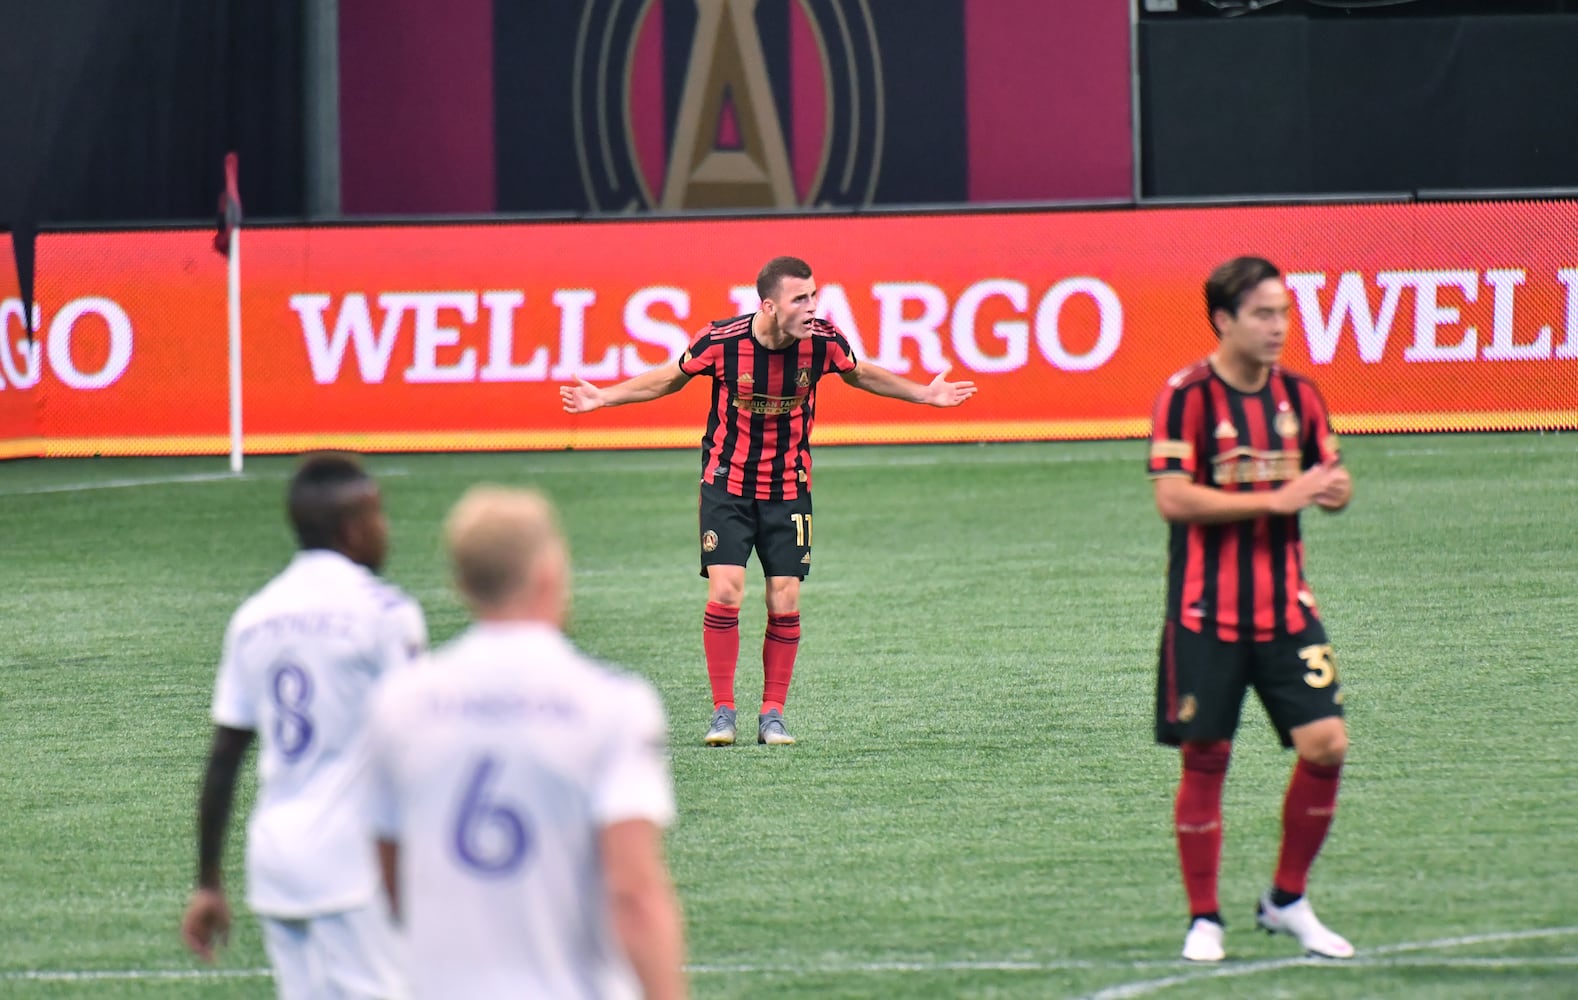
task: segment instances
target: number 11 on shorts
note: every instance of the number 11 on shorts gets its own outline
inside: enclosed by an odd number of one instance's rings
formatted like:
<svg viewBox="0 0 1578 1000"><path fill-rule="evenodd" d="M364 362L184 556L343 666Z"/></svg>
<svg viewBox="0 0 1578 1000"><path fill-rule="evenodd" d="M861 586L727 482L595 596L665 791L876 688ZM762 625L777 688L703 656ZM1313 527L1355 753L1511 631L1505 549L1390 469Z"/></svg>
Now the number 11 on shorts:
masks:
<svg viewBox="0 0 1578 1000"><path fill-rule="evenodd" d="M790 515L796 529L796 545L800 547L807 547L811 546L812 524L812 514L795 513Z"/></svg>

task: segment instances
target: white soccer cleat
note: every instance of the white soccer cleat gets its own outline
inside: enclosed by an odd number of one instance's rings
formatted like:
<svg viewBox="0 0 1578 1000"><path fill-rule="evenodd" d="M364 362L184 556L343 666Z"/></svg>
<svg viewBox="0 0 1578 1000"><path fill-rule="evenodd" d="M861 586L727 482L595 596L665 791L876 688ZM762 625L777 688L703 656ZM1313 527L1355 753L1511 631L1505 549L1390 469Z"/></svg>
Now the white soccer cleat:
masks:
<svg viewBox="0 0 1578 1000"><path fill-rule="evenodd" d="M1190 962L1213 963L1222 961L1225 957L1223 924L1204 918L1196 918L1192 923L1183 946L1182 957Z"/></svg>
<svg viewBox="0 0 1578 1000"><path fill-rule="evenodd" d="M1317 918L1306 896L1282 908L1272 905L1269 893L1262 896L1257 907L1256 921L1258 926L1270 934L1281 933L1295 937L1310 955L1339 959L1353 958L1355 950L1347 940L1329 929Z"/></svg>

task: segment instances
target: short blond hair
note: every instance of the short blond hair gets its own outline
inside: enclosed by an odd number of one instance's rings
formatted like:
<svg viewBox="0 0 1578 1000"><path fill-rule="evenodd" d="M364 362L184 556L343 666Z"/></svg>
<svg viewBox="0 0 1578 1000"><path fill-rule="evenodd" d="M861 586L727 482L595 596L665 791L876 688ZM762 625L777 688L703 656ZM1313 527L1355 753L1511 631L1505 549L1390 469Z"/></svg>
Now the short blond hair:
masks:
<svg viewBox="0 0 1578 1000"><path fill-rule="evenodd" d="M457 584L464 595L477 605L485 607L500 604L533 584L534 572L548 551L561 550L564 544L552 503L542 494L532 489L480 485L469 488L447 515L443 534Z"/></svg>

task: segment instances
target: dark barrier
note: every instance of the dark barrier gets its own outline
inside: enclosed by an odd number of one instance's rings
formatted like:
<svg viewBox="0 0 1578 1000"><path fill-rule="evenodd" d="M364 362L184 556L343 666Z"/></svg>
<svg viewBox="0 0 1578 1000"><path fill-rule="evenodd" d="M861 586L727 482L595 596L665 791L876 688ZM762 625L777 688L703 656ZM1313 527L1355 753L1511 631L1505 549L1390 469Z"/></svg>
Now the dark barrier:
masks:
<svg viewBox="0 0 1578 1000"><path fill-rule="evenodd" d="M1578 129L1572 128L1570 108L1578 107L1578 74L1571 69L1578 46L1578 16L1366 17L1247 16L1224 19L1147 19L1140 36L1144 195L1149 196L1234 196L1259 194L1578 187Z"/></svg>
<svg viewBox="0 0 1578 1000"><path fill-rule="evenodd" d="M10 234L0 231L0 458L39 456L45 453L38 426L38 394L34 391L41 373L41 345L30 337L11 249Z"/></svg>

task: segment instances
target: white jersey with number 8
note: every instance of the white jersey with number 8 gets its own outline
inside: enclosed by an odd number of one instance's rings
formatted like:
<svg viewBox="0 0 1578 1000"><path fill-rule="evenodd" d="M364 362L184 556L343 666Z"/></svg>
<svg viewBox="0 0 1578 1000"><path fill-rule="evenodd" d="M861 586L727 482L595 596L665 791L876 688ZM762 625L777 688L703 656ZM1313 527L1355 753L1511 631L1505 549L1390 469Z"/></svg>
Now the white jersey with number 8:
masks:
<svg viewBox="0 0 1578 1000"><path fill-rule="evenodd" d="M229 623L211 716L217 725L259 733L259 790L247 827L247 899L254 912L274 918L302 918L345 911L372 903L378 891L376 858L366 824L367 719L374 685L383 675L414 660L426 648L427 634L421 610L411 598L344 556L324 549L298 552L286 569L240 607Z"/></svg>

